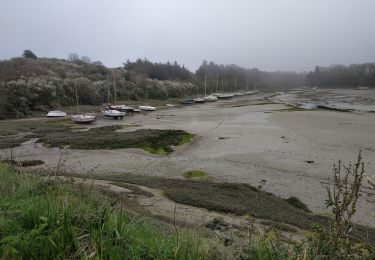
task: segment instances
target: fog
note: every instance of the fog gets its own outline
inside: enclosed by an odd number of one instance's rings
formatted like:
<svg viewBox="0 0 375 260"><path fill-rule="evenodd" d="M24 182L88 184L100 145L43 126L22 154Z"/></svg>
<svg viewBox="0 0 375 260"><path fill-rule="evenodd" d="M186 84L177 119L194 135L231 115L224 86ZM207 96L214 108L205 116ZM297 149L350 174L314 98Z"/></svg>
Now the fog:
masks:
<svg viewBox="0 0 375 260"><path fill-rule="evenodd" d="M371 62L375 61L375 35L374 31L375 19L375 0L316 0L312 1L290 0L226 0L183 0L66 0L62 1L54 0L2 0L0 4L0 60L21 55L24 49L30 49L39 57L50 57L67 58L69 53L75 52L81 55L87 55L93 60L99 60L108 66L121 66L125 60L146 57L153 61L177 61L194 71L205 60L226 64L232 63L251 68L256 67L263 70L311 70L316 65L345 64Z"/></svg>

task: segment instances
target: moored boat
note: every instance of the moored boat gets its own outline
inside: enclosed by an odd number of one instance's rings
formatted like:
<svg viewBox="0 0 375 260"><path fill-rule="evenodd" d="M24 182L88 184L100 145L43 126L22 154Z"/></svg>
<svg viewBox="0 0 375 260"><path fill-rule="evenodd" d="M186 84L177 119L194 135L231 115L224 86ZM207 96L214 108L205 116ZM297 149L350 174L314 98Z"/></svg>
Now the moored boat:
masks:
<svg viewBox="0 0 375 260"><path fill-rule="evenodd" d="M117 119L123 119L126 113L127 112L124 112L112 109L106 109L102 111L102 112L105 117Z"/></svg>
<svg viewBox="0 0 375 260"><path fill-rule="evenodd" d="M78 93L76 83L76 81L74 81L75 96L76 98L77 114L72 116L71 115L71 120L76 123L87 124L94 122L96 119L96 115L90 114L81 114L79 110Z"/></svg>
<svg viewBox="0 0 375 260"><path fill-rule="evenodd" d="M122 112L130 113L135 111L133 110L136 108L124 105L111 105L110 104L109 109L116 110Z"/></svg>
<svg viewBox="0 0 375 260"><path fill-rule="evenodd" d="M141 105L143 106L138 106L139 109L145 111L155 111L156 109L157 108L152 106L146 105Z"/></svg>
<svg viewBox="0 0 375 260"><path fill-rule="evenodd" d="M205 99L206 102L216 102L217 100L217 96L213 95L208 95L210 96L206 96Z"/></svg>
<svg viewBox="0 0 375 260"><path fill-rule="evenodd" d="M217 98L222 99L228 99L233 98L234 95L229 93L222 93L224 94L219 94L217 97Z"/></svg>
<svg viewBox="0 0 375 260"><path fill-rule="evenodd" d="M75 122L76 123L86 124L91 123L94 121L95 121L96 117L97 116L85 114L78 114L80 115L75 115L71 116L71 120Z"/></svg>
<svg viewBox="0 0 375 260"><path fill-rule="evenodd" d="M56 110L54 111L49 111L47 115L45 116L50 117L65 117L67 116L66 112Z"/></svg>
<svg viewBox="0 0 375 260"><path fill-rule="evenodd" d="M194 100L192 99L191 99L187 98L189 99L184 99L179 102L186 105L193 104L194 104Z"/></svg>
<svg viewBox="0 0 375 260"><path fill-rule="evenodd" d="M205 98L201 97L198 97L194 99L194 102L197 103L205 103L206 99L205 101Z"/></svg>

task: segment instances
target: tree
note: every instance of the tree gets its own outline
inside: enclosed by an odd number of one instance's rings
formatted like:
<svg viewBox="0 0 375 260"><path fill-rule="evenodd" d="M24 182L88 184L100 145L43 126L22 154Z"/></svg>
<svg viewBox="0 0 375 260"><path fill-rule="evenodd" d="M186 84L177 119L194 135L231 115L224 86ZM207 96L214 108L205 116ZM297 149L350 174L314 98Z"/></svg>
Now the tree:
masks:
<svg viewBox="0 0 375 260"><path fill-rule="evenodd" d="M68 57L68 60L75 63L79 61L80 59L79 60L79 55L76 53L70 53Z"/></svg>
<svg viewBox="0 0 375 260"><path fill-rule="evenodd" d="M37 56L30 50L24 50L22 56L22 57L26 58L37 59Z"/></svg>
<svg viewBox="0 0 375 260"><path fill-rule="evenodd" d="M86 63L91 63L91 59L87 56L83 56L82 55L81 60Z"/></svg>

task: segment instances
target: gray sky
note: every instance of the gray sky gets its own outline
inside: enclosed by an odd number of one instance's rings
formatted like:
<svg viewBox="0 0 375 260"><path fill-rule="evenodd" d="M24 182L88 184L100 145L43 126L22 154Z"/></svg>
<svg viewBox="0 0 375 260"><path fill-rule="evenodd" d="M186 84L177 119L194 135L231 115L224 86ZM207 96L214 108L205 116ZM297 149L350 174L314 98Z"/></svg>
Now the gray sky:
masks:
<svg viewBox="0 0 375 260"><path fill-rule="evenodd" d="M256 67L263 70L310 70L316 65L346 64L369 62L375 62L375 0L370 0L0 0L0 60L21 55L24 49L31 49L37 56L65 58L72 52L88 56L93 60L99 60L108 66L121 66L123 61L146 57L153 61L177 61L194 71L204 59L226 64L233 63L249 68Z"/></svg>

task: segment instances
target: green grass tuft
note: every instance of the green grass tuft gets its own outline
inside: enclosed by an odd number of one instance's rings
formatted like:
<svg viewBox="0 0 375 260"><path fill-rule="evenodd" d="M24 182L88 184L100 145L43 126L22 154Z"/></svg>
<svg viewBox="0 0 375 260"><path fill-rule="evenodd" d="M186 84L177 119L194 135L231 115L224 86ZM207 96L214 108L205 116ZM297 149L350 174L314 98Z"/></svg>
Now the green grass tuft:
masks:
<svg viewBox="0 0 375 260"><path fill-rule="evenodd" d="M182 175L186 178L190 178L201 177L209 176L208 175L206 172L198 170L194 170L186 172Z"/></svg>
<svg viewBox="0 0 375 260"><path fill-rule="evenodd" d="M186 133L188 134L183 134L179 143L179 145L185 144L191 142L192 140L195 136L194 134Z"/></svg>

